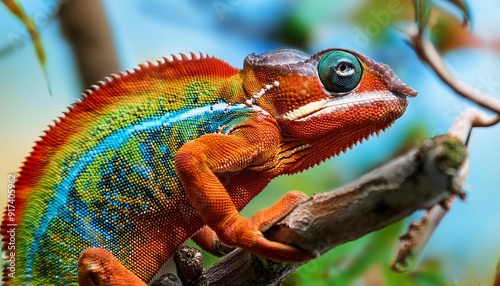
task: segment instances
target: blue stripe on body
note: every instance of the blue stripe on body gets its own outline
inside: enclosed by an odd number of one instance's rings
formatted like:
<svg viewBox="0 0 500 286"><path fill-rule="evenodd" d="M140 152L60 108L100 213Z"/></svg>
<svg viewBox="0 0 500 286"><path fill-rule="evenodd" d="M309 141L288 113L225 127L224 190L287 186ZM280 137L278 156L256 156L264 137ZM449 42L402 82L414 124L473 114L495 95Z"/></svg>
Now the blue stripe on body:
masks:
<svg viewBox="0 0 500 286"><path fill-rule="evenodd" d="M244 104L235 104L231 105L223 102L212 104L199 107L187 110L181 110L170 112L159 117L150 117L118 130L109 135L100 143L78 159L71 167L68 172L67 176L56 186L54 198L48 203L47 210L44 216L40 218L39 226L34 232L34 238L26 257L26 265L25 274L29 277L32 272L34 257L40 247L40 243L44 235L47 231L51 222L60 212L62 207L66 205L68 201L68 194L74 188L73 184L78 177L93 161L96 155L103 154L108 151L118 149L125 143L135 134L141 132L153 131L160 128L170 127L181 121L191 121L214 117L218 115L222 117L229 117L219 124L226 124L239 117L239 112L244 111L243 114L253 113L260 110L258 107L250 108ZM216 132L220 126L215 126L212 121L212 130L205 130ZM101 232L106 236L105 231L92 229L93 232ZM230 131L227 127L224 131ZM97 240L93 242L97 244Z"/></svg>

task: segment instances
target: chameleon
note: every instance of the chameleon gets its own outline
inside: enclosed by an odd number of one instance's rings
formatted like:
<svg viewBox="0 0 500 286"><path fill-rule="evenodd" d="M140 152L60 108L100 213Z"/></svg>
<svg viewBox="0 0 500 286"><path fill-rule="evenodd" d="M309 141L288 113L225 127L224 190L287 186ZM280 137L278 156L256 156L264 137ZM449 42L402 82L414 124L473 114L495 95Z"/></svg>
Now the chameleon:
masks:
<svg viewBox="0 0 500 286"><path fill-rule="evenodd" d="M273 260L295 262L313 260L318 254L266 239L262 232L288 213L308 196L298 191L290 191L274 205L247 219L238 213L274 178L303 171L386 129L406 111L409 97L417 96L416 91L402 82L387 65L381 64L360 53L346 49L330 48L311 55L294 49L284 49L246 56L241 70L220 59L202 54L182 54L143 64L132 70L113 75L86 91L41 137L22 166L15 184L15 217L4 215L1 229L5 255L15 258L14 269L6 263L3 269L3 281L7 285L87 285L106 280L111 285L139 284L150 281L180 245L189 238L211 253L222 255L236 247ZM7 247L15 229L15 248Z"/></svg>

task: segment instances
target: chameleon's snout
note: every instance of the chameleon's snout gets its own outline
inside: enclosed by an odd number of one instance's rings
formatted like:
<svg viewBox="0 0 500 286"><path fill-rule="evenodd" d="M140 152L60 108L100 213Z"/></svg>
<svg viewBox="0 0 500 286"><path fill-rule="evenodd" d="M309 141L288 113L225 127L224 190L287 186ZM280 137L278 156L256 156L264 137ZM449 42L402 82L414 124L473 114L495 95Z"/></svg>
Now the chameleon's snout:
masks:
<svg viewBox="0 0 500 286"><path fill-rule="evenodd" d="M402 97L413 97L417 96L418 92L409 86L405 84L398 78L393 74L389 81L390 87L390 91L396 95Z"/></svg>
<svg viewBox="0 0 500 286"><path fill-rule="evenodd" d="M379 63L361 54L358 54L358 57L362 59L366 66L373 72L381 76L385 83L389 91L396 95L404 98L409 97L414 97L419 93L409 86L405 84L398 78L394 72L388 65Z"/></svg>

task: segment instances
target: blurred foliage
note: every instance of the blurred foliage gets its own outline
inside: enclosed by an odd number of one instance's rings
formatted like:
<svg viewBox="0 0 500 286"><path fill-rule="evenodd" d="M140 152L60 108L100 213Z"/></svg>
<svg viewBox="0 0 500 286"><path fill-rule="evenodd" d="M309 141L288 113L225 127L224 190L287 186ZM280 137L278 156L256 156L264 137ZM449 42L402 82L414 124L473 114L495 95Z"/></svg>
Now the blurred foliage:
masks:
<svg viewBox="0 0 500 286"><path fill-rule="evenodd" d="M494 279L495 279L493 286L500 286L500 260L498 264L499 265L497 265L495 277Z"/></svg>
<svg viewBox="0 0 500 286"><path fill-rule="evenodd" d="M352 285L356 283L367 285L446 285L442 262L435 260L429 260L422 262L419 268L407 273L397 273L390 270L390 266L396 239L404 230L406 222L402 220L381 230L374 232L359 239L340 246L324 254L320 258L301 267L282 284L288 286L311 285Z"/></svg>
<svg viewBox="0 0 500 286"><path fill-rule="evenodd" d="M21 21L26 28L33 42L33 43L38 61L42 70L50 92L50 88L46 66L46 57L41 40L38 30L35 24L31 18L29 18L22 6L17 0L1 0L2 2L7 8L15 17Z"/></svg>
<svg viewBox="0 0 500 286"><path fill-rule="evenodd" d="M307 20L303 18L296 14L291 14L286 17L282 22L277 32L278 38L281 42L287 45L293 46L303 50L308 48L312 35L312 26L308 25Z"/></svg>
<svg viewBox="0 0 500 286"><path fill-rule="evenodd" d="M495 40L488 42L478 37L471 32L468 24L471 18L469 9L466 1L454 0L442 1L418 0L367 0L361 5L353 15L352 20L366 30L377 24L381 31L380 33L373 33L374 39L381 38L391 29L395 26L401 28L404 23L416 22L419 28L425 28L429 30L429 38L441 53L445 53L451 50L470 47L480 47L499 48Z"/></svg>
<svg viewBox="0 0 500 286"><path fill-rule="evenodd" d="M387 34L395 28L403 29L409 24L416 22L418 27L428 29L428 36L438 50L442 53L461 48L474 47L483 47L495 49L500 49L500 39L491 39L487 40L480 38L471 31L469 24L471 20L471 14L467 2L463 0L365 0L358 4L348 20L360 28L360 31L374 42L382 43L387 40ZM280 24L276 33L276 39L287 45L307 50L316 30L321 24L329 21L334 23L336 18L342 18L335 14L336 3L327 3L322 0L316 0L307 2L293 1L294 7Z"/></svg>
<svg viewBox="0 0 500 286"><path fill-rule="evenodd" d="M395 150L391 158L386 159L388 160L397 157L408 151L412 148L419 144L425 139L429 137L431 133L427 126L423 124L419 123L415 123L407 128L401 137L402 141L399 146L397 150Z"/></svg>

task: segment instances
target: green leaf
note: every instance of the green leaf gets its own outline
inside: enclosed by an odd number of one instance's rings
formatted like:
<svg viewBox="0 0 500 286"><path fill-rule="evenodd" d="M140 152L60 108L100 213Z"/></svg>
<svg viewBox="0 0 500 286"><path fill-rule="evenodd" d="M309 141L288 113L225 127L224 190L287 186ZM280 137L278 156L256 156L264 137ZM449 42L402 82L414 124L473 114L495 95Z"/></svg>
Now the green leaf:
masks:
<svg viewBox="0 0 500 286"><path fill-rule="evenodd" d="M32 19L29 18L22 6L17 0L1 0L11 13L22 22L28 31L33 42L34 48L46 82L50 93L50 85L48 80L48 76L46 68L46 57L41 40L38 30Z"/></svg>
<svg viewBox="0 0 500 286"><path fill-rule="evenodd" d="M414 0L415 14L415 20L418 26L418 29L421 30L425 29L429 22L432 7L429 2L428 0Z"/></svg>

